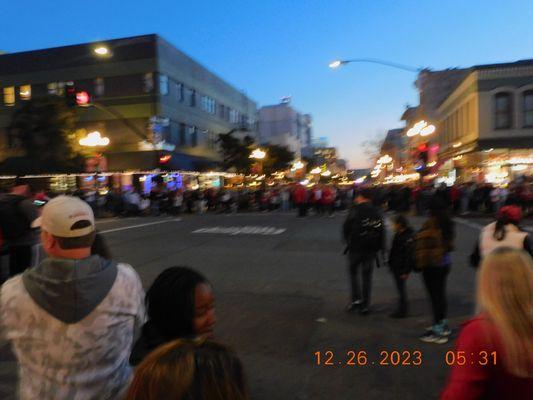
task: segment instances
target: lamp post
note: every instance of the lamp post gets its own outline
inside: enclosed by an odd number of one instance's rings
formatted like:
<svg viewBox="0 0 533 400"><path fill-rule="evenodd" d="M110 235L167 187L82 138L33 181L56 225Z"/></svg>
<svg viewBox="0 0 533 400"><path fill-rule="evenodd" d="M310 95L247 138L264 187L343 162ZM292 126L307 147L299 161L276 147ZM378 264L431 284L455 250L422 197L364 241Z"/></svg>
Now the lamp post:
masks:
<svg viewBox="0 0 533 400"><path fill-rule="evenodd" d="M79 140L80 146L89 148L90 149L94 149L94 158L96 162L95 169L95 186L96 194L95 198L96 202L96 214L100 216L100 187L99 183L100 165L101 160L103 156L101 152L98 151L98 148L104 148L110 144L110 140L106 137L102 137L100 132L94 131L89 133L84 137Z"/></svg>
<svg viewBox="0 0 533 400"><path fill-rule="evenodd" d="M262 175L263 169L263 160L266 156L266 151L263 150L259 148L253 150L250 155L249 158L255 159L258 167L258 175Z"/></svg>
<svg viewBox="0 0 533 400"><path fill-rule="evenodd" d="M330 68L335 69L350 63L370 63L382 65L411 72L420 72L423 68L419 67L415 67L389 61L372 58L360 58L358 59L354 59L338 60L332 61L329 65Z"/></svg>

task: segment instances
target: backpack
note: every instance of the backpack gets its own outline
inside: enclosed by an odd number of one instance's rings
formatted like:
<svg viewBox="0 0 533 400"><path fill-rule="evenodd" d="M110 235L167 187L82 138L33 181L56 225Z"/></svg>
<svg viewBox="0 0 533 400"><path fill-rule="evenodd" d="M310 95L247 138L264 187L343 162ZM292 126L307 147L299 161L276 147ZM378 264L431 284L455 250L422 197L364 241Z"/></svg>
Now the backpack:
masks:
<svg viewBox="0 0 533 400"><path fill-rule="evenodd" d="M384 224L380 213L376 209L371 209L371 211L362 215L361 213L357 213L352 226L352 232L350 242L352 247L359 253L367 255L376 253L382 249L384 234Z"/></svg>
<svg viewBox="0 0 533 400"><path fill-rule="evenodd" d="M429 220L416 235L415 246L416 270L420 271L426 268L439 265L443 259L446 251L442 233L435 221Z"/></svg>
<svg viewBox="0 0 533 400"><path fill-rule="evenodd" d="M26 198L19 196L13 196L9 195L4 197L0 201L0 227L5 241L7 242L18 239L28 232L31 228L30 223L25 216L20 208L20 203Z"/></svg>

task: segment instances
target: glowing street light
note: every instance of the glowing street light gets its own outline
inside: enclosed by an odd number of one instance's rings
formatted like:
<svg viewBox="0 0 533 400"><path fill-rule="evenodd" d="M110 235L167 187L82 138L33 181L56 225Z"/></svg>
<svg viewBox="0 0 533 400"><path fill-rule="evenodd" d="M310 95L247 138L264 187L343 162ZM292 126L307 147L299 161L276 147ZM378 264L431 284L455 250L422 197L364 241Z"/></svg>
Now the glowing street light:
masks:
<svg viewBox="0 0 533 400"><path fill-rule="evenodd" d="M93 147L101 146L105 146L109 145L110 141L109 138L101 136L100 132L96 131L92 132L90 132L87 136L79 140L79 144L82 146Z"/></svg>
<svg viewBox="0 0 533 400"><path fill-rule="evenodd" d="M327 170L321 173L322 176L327 177L331 176L331 171Z"/></svg>
<svg viewBox="0 0 533 400"><path fill-rule="evenodd" d="M309 172L312 174L319 174L321 173L321 169L320 167L316 167Z"/></svg>
<svg viewBox="0 0 533 400"><path fill-rule="evenodd" d="M99 56L105 56L109 54L110 52L108 48L104 46L100 46L98 47L97 47L93 50L95 54L96 54Z"/></svg>
<svg viewBox="0 0 533 400"><path fill-rule="evenodd" d="M436 129L434 125L430 124L428 124L425 120L421 120L415 124L407 132L407 136L409 137L413 137L417 135L424 136L428 136L434 133Z"/></svg>
<svg viewBox="0 0 533 400"><path fill-rule="evenodd" d="M336 69L343 65L350 63L371 63L383 65L394 68L408 71L413 72L419 72L423 69L420 67L414 67L401 64L384 60L377 59L371 58L363 58L359 59L335 60L328 64L331 69Z"/></svg>
<svg viewBox="0 0 533 400"><path fill-rule="evenodd" d="M265 158L267 153L259 148L252 151L252 152L249 157L250 158L255 158L253 159L261 160Z"/></svg>
<svg viewBox="0 0 533 400"><path fill-rule="evenodd" d="M335 69L341 66L344 63L340 60L336 60L332 62L329 65L330 68Z"/></svg>

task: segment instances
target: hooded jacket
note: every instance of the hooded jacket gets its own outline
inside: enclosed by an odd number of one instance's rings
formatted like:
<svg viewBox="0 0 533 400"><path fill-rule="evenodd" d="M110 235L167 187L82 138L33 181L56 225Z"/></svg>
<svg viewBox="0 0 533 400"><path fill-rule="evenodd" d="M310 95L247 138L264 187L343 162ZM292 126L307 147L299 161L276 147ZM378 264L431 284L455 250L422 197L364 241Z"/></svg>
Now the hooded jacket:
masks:
<svg viewBox="0 0 533 400"><path fill-rule="evenodd" d="M3 285L0 295L0 314L2 325L2 338L10 341L19 362L19 395L21 399L110 399L119 398L127 387L131 374L128 358L132 346L135 328L141 326L144 321L144 294L139 277L130 265L111 262L95 255L79 260L48 258L35 267L9 280Z"/></svg>

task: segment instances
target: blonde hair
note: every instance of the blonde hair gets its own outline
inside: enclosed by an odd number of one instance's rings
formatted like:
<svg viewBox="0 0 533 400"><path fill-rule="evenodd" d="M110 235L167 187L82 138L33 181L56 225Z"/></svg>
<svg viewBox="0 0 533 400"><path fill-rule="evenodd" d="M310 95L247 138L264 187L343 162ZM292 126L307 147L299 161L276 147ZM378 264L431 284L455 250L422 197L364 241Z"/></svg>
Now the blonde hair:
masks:
<svg viewBox="0 0 533 400"><path fill-rule="evenodd" d="M478 303L494 325L501 339L504 348L503 361L506 370L518 377L533 378L533 261L530 255L523 251L504 247L495 250L483 260L478 278L477 299Z"/></svg>
<svg viewBox="0 0 533 400"><path fill-rule="evenodd" d="M125 400L192 400L199 399L222 400L245 400L249 399L243 368L240 361L230 348L213 341L201 339L195 339L189 340L179 339L160 346L148 355L136 368L134 377Z"/></svg>

